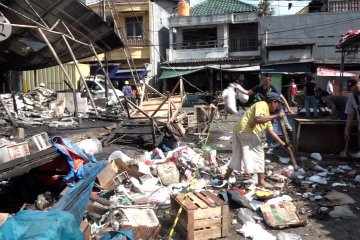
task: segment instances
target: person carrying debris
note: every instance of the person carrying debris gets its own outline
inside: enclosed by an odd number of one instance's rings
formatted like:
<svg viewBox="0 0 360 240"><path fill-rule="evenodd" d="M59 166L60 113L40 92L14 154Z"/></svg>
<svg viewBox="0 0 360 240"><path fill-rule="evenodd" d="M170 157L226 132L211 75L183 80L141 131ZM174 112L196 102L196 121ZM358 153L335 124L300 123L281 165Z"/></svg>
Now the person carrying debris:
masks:
<svg viewBox="0 0 360 240"><path fill-rule="evenodd" d="M358 152L353 156L356 158L360 158L360 146L359 148L360 142L360 108L359 110L360 102L360 80L350 80L348 84L348 88L351 93L348 97L347 104L346 102L345 114L347 114L346 124L344 132L344 137L346 141L350 141L352 122L354 118L355 113L356 114L358 121L358 131L357 135L358 141Z"/></svg>
<svg viewBox="0 0 360 240"><path fill-rule="evenodd" d="M229 178L233 170L237 170L242 171L247 174L252 174L256 173L258 176L258 186L266 186L265 177L265 155L262 143L259 137L260 133L265 130L279 143L286 148L290 147L283 141L282 141L274 131L272 126L271 121L275 119L281 119L286 115L282 111L274 115L270 115L270 112L275 112L278 108L280 103L282 102L279 94L271 92L266 94L265 101L259 101L252 105L244 114L244 115L235 126L232 141L232 156L227 170L224 176L225 180Z"/></svg>

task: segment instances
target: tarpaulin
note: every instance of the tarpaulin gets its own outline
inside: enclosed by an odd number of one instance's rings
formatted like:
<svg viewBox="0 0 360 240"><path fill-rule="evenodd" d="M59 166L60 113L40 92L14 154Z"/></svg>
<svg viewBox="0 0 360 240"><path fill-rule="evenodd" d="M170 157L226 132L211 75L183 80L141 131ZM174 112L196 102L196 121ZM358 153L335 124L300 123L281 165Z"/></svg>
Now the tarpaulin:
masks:
<svg viewBox="0 0 360 240"><path fill-rule="evenodd" d="M26 210L22 211L19 211L16 215L9 218L7 220L4 224L0 226L0 239L5 240L16 240L35 239L40 240L55 239L80 240L84 239L77 222L72 214L64 211L52 211L48 212L44 211L35 211Z"/></svg>
<svg viewBox="0 0 360 240"><path fill-rule="evenodd" d="M159 78L159 79L163 79L172 78L189 74L197 72L201 70L203 70L203 68L199 69L195 69L185 70L180 70L164 69Z"/></svg>
<svg viewBox="0 0 360 240"><path fill-rule="evenodd" d="M122 230L120 231L111 231L107 233L99 239L102 240L135 240L133 233L131 230Z"/></svg>
<svg viewBox="0 0 360 240"><path fill-rule="evenodd" d="M68 173L64 178L64 180L68 185L72 185L74 181L84 178L84 174L83 165L89 162L97 162L96 158L93 156L85 153L79 148L71 140L59 137L54 137L50 140L55 148L66 157L68 165L70 169Z"/></svg>

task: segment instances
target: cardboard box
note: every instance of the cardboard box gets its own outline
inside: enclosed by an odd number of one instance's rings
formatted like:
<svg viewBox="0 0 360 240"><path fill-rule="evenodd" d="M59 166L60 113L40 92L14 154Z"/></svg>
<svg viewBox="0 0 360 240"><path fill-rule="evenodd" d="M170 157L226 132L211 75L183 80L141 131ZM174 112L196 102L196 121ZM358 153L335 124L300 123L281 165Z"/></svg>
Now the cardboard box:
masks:
<svg viewBox="0 0 360 240"><path fill-rule="evenodd" d="M125 171L127 172L129 176L138 177L140 174L136 167L129 166L119 158L118 158L109 162L105 168L98 174L97 178L101 187L108 190L113 189L116 187L114 182L113 179L115 177L119 174Z"/></svg>

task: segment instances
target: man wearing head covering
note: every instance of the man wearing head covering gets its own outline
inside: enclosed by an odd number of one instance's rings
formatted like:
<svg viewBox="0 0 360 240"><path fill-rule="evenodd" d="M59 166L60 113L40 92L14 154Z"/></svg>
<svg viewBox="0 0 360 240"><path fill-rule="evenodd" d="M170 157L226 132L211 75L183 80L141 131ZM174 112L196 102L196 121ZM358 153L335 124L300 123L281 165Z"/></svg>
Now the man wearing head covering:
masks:
<svg viewBox="0 0 360 240"><path fill-rule="evenodd" d="M259 137L260 132L266 131L279 143L283 146L288 147L284 141L282 141L274 131L272 126L271 121L277 119L282 119L285 115L283 111L275 115L270 115L270 112L275 112L281 102L280 94L272 92L265 95L265 101L259 101L254 104L245 112L243 117L239 121L234 128L234 131L232 139L232 155L231 160L224 178L228 180L233 170L241 171L247 174L258 174L258 186L266 186L265 177L265 155L262 143Z"/></svg>
<svg viewBox="0 0 360 240"><path fill-rule="evenodd" d="M137 86L137 93L136 104L139 105L140 105L140 101L141 102L143 97L142 97L144 93L144 81L142 80L140 80L138 85Z"/></svg>
<svg viewBox="0 0 360 240"><path fill-rule="evenodd" d="M358 146L358 151L357 153L353 155L353 157L360 158L360 122L360 107L360 80L356 81L355 80L351 80L348 84L348 88L351 93L348 97L348 99L346 105L345 112L347 115L346 124L344 132L344 137L346 141L350 141L351 131L352 122L356 114L358 121L358 130L357 134Z"/></svg>
<svg viewBox="0 0 360 240"><path fill-rule="evenodd" d="M122 92L124 93L124 98L125 96L128 100L132 100L132 96L133 94L131 86L129 84L129 80L128 82L126 79L125 84L122 88Z"/></svg>

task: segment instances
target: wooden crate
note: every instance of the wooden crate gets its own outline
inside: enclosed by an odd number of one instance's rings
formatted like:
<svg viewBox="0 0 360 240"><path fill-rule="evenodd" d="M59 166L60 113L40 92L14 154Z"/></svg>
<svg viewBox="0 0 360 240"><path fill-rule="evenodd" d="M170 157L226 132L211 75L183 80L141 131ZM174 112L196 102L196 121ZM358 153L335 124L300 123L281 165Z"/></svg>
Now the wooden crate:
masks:
<svg viewBox="0 0 360 240"><path fill-rule="evenodd" d="M225 202L209 191L203 191L196 193L190 193L189 192L184 202L185 194L179 194L172 196L171 200L173 209L177 212L180 206L183 206L183 210L180 216L179 221L176 226L176 231L188 240L199 240L219 238L228 236L229 224L229 211L228 206Z"/></svg>

